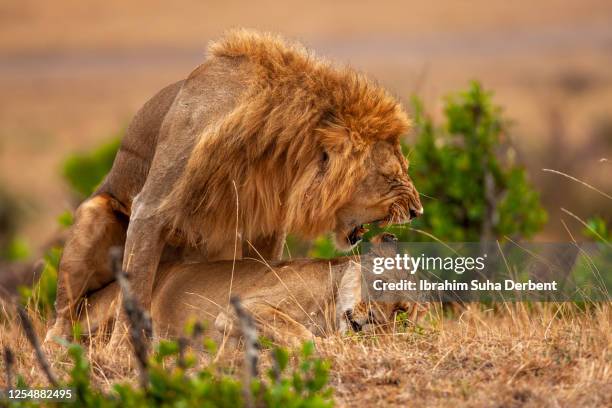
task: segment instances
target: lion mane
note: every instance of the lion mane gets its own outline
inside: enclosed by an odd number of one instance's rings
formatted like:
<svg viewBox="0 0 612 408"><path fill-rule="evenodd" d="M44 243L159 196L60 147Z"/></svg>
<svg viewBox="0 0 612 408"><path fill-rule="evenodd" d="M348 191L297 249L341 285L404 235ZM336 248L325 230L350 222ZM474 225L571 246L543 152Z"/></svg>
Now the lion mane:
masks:
<svg viewBox="0 0 612 408"><path fill-rule="evenodd" d="M189 157L184 171L170 194L159 207L168 228L193 243L227 242L227 235L237 231L246 239L288 231L311 237L334 228L334 214L349 198L365 173L363 158L376 140L397 138L409 128L409 120L397 100L363 75L347 67L336 67L314 55L298 44L288 42L277 36L245 30L234 30L209 46L209 59L231 59L247 66L250 73L246 88L234 109L203 132ZM329 152L330 160L319 160L323 152Z"/></svg>

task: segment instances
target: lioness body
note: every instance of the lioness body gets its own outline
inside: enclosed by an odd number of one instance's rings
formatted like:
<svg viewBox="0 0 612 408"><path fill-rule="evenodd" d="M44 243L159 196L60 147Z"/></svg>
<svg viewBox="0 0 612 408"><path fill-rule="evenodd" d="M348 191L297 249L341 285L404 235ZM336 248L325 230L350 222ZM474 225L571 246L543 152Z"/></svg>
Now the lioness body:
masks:
<svg viewBox="0 0 612 408"><path fill-rule="evenodd" d="M219 342L225 334L235 338L241 335L228 301L231 295L238 295L244 307L255 316L262 335L281 343L297 343L312 337L322 337L345 332L349 329L359 330L366 325L383 325L389 323L399 311L409 311L410 320L417 321L428 309L428 303L411 301L400 296L382 303L372 300L362 292L362 259L356 256L324 260L309 259L267 263L250 259L235 261L172 263L160 265L152 296L151 315L160 335L166 337L182 336L189 321L211 321L207 334ZM113 283L89 296L82 318L82 326L93 331L116 315L118 286ZM377 256L393 256L397 250L395 236L385 233L373 238L371 251Z"/></svg>
<svg viewBox="0 0 612 408"><path fill-rule="evenodd" d="M408 121L398 102L382 89L351 70L335 68L275 36L238 31L211 45L210 57L184 80L165 88L142 108L132 122L110 173L93 197L80 206L60 263L55 325L47 337L69 333L75 305L80 297L112 280L106 259L109 246L125 245L124 266L136 297L145 309L150 308L155 272L169 243L177 248L175 259L184 257L180 250L195 252L209 260L240 258L244 248L251 256L272 260L280 257L286 233L293 232L308 238L329 231L335 231L337 246L346 250L361 239L361 224L377 221L404 222L423 212L418 195L407 174L407 163L401 152L398 137L408 128Z"/></svg>
<svg viewBox="0 0 612 408"><path fill-rule="evenodd" d="M231 293L240 297L244 306L255 315L265 335L283 342L304 339L308 337L328 335L338 330L341 316L335 313L335 303L341 286L351 294L345 301L356 302L359 298L359 282L357 272L358 265L348 259L342 259L329 262L318 260L301 260L268 264L253 260L242 260L233 265L231 261L221 261L210 263L193 263L174 265L160 265L160 271L154 287L151 306L151 316L158 334L163 337L173 337L183 335L188 321L208 321L207 334L219 341L225 330L231 336L236 329L227 317L233 314L228 306ZM87 297L87 313L83 315L83 328L90 324L94 329L101 323L114 317L118 305L116 301L119 288L115 282Z"/></svg>

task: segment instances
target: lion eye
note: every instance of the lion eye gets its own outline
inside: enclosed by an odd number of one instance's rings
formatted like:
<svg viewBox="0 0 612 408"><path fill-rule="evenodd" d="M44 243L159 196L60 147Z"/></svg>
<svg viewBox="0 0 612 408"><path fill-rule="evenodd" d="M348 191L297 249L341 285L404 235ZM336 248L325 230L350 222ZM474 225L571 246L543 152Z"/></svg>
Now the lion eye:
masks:
<svg viewBox="0 0 612 408"><path fill-rule="evenodd" d="M321 163L323 167L326 167L329 160L329 156L327 152L325 151L323 151L321 157Z"/></svg>
<svg viewBox="0 0 612 408"><path fill-rule="evenodd" d="M407 305L396 305L394 311L394 313L400 313L407 312L408 308Z"/></svg>

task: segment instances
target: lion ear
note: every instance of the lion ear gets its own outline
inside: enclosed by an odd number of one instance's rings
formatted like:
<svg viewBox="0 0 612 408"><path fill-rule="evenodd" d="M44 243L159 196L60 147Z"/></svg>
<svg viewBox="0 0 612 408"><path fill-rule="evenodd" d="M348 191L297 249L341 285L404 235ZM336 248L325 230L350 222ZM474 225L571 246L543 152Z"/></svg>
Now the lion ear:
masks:
<svg viewBox="0 0 612 408"><path fill-rule="evenodd" d="M318 137L321 145L325 151L330 152L338 153L343 151L350 146L349 141L349 136L347 130L341 127L337 126L328 127L317 129Z"/></svg>
<svg viewBox="0 0 612 408"><path fill-rule="evenodd" d="M358 133L337 125L332 125L328 127L317 129L320 143L326 151L338 153L347 153L351 152L362 151L367 148L368 142Z"/></svg>

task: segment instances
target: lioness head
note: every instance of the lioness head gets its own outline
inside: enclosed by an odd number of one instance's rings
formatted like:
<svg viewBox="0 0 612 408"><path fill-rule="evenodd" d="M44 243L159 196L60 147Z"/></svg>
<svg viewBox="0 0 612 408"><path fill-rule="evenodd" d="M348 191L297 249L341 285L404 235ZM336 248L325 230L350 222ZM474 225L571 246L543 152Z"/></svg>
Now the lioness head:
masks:
<svg viewBox="0 0 612 408"><path fill-rule="evenodd" d="M406 302L378 302L372 301L368 302L362 301L356 304L354 308L345 312L345 317L348 322L348 326L355 332L366 331L391 325L399 313L405 313L408 317L409 322L413 324L417 323L420 318L429 311L429 303Z"/></svg>
<svg viewBox="0 0 612 408"><path fill-rule="evenodd" d="M349 329L357 332L370 330L391 325L399 313L405 313L409 322L414 324L429 311L430 304L422 299L416 299L412 301L401 295L386 301L379 301L371 299L362 291L362 281L363 277L361 268L356 265L352 265L344 276L341 285L339 304L342 315L341 329L345 331ZM382 233L372 238L371 243L370 255L388 257L393 257L398 252L397 239L392 233Z"/></svg>

